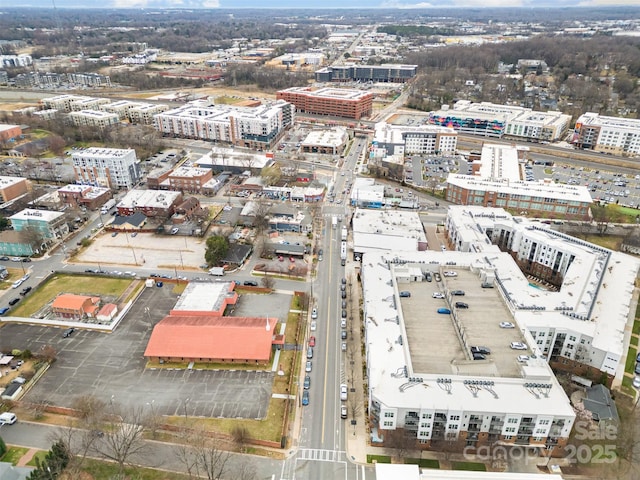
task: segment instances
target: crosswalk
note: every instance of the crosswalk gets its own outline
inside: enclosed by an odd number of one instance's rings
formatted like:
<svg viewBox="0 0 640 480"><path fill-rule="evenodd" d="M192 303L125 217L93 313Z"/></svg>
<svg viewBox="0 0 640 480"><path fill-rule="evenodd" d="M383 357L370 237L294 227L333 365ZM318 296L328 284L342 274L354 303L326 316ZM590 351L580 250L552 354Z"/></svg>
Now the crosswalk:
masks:
<svg viewBox="0 0 640 480"><path fill-rule="evenodd" d="M334 462L338 462L342 460L342 456L345 452L341 451L321 449L298 449L298 455L296 460L310 460L319 461Z"/></svg>

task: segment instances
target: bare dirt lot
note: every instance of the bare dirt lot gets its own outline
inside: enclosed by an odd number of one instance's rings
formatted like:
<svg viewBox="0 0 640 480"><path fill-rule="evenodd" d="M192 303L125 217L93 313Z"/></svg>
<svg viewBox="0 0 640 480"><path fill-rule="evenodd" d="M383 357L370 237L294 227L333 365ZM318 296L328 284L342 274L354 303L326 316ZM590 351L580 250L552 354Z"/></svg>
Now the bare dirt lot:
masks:
<svg viewBox="0 0 640 480"><path fill-rule="evenodd" d="M107 232L95 237L93 242L88 248L82 249L78 255L72 260L76 263L83 263L89 265L115 265L124 266L169 269L173 268L198 270L199 265L204 264L205 240L201 238L176 235L160 235L148 233L140 233L133 238L130 234L120 233L114 237Z"/></svg>

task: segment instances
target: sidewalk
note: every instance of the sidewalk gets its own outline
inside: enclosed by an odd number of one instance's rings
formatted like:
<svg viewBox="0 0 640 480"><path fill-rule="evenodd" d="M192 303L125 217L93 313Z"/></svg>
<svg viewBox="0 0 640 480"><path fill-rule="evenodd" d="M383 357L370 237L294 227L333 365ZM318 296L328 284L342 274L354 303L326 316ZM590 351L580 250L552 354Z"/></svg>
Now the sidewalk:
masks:
<svg viewBox="0 0 640 480"><path fill-rule="evenodd" d="M18 467L23 467L28 465L28 464L33 458L40 450L31 448L27 451L18 461L16 465Z"/></svg>

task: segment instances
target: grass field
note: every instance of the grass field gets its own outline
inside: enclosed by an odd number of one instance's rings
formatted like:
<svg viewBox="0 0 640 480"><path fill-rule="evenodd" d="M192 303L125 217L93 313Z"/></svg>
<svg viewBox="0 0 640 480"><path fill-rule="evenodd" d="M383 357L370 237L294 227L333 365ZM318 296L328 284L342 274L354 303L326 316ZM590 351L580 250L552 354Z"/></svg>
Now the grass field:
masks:
<svg viewBox="0 0 640 480"><path fill-rule="evenodd" d="M479 471L486 471L486 467L485 464L476 462L452 462L452 470Z"/></svg>
<svg viewBox="0 0 640 480"><path fill-rule="evenodd" d="M186 475L158 470L135 467L125 467L125 478L140 480L188 480L190 477ZM89 459L85 463L84 471L90 473L95 480L117 478L118 468L116 464Z"/></svg>
<svg viewBox="0 0 640 480"><path fill-rule="evenodd" d="M10 464L16 465L19 460L27 453L28 449L21 447L10 447L4 455L0 460L3 462L12 463Z"/></svg>
<svg viewBox="0 0 640 480"><path fill-rule="evenodd" d="M109 297L118 298L130 284L133 280L124 278L114 278L77 275L56 274L35 290L17 307L11 311L11 315L17 316L28 317L32 315L46 304L52 301L55 297L61 293L67 293L83 295L93 295L103 297Z"/></svg>
<svg viewBox="0 0 640 480"><path fill-rule="evenodd" d="M583 239L586 241L614 251L619 251L622 242L624 237L620 236L606 235L602 236L598 235L588 235Z"/></svg>

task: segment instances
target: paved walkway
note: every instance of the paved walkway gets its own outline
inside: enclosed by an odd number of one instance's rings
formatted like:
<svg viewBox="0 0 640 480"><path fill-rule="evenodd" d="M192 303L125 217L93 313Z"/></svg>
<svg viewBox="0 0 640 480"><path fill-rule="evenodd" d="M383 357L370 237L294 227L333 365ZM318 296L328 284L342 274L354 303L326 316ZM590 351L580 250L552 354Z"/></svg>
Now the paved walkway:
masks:
<svg viewBox="0 0 640 480"><path fill-rule="evenodd" d="M35 454L39 452L39 450L37 449L29 449L18 461L16 465L16 466L20 467L27 466L27 464L31 461Z"/></svg>

